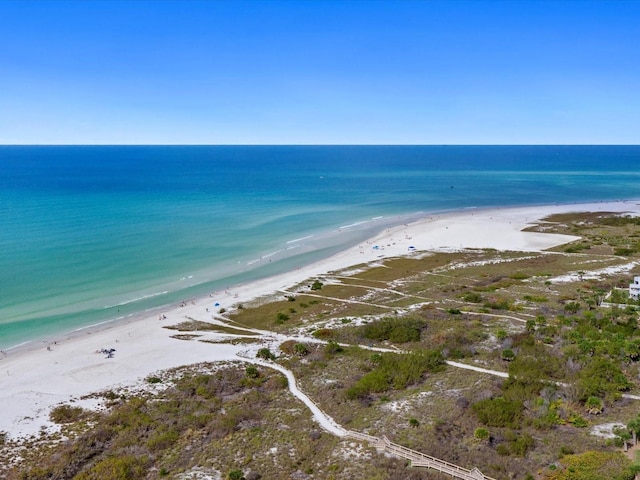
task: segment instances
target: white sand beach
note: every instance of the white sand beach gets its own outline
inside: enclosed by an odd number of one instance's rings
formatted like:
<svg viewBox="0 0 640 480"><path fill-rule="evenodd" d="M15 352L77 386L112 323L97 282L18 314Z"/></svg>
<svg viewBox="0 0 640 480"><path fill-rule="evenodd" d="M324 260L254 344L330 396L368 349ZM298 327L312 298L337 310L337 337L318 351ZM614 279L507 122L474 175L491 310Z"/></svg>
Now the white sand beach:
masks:
<svg viewBox="0 0 640 480"><path fill-rule="evenodd" d="M424 251L466 248L493 248L503 250L536 251L571 241L576 238L562 235L522 232L531 222L553 213L585 211L627 212L640 215L640 201L618 202L484 210L471 210L438 215L429 215L417 222L388 229L373 238L327 259L284 274L229 289L164 311L165 318L159 319L157 313L125 323L86 329L73 335L50 339L34 348L10 351L0 355L0 432L6 432L13 438L37 434L43 428L53 428L48 419L49 412L55 405L77 400L82 396L116 387L134 385L156 371L195 363L238 359L237 353L248 347L171 339L176 332L162 327L176 324L189 318L210 322L215 301L225 308L292 286L308 278L362 263ZM106 348L116 349L112 357L96 352Z"/></svg>

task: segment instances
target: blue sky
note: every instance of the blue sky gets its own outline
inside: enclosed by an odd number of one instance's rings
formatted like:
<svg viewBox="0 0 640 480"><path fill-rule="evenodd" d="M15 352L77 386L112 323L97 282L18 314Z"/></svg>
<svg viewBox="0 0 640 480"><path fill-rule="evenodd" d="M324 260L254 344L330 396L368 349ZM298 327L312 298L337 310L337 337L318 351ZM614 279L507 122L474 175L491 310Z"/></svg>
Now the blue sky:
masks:
<svg viewBox="0 0 640 480"><path fill-rule="evenodd" d="M0 144L640 144L640 0L573 1L456 1L291 1L125 1L0 0Z"/></svg>

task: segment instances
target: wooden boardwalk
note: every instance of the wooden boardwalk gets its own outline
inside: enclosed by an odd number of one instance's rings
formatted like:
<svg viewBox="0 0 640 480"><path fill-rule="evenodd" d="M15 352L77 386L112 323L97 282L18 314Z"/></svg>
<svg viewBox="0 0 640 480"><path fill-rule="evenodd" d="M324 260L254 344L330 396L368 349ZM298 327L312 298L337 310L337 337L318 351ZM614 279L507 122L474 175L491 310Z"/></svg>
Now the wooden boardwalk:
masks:
<svg viewBox="0 0 640 480"><path fill-rule="evenodd" d="M346 436L368 442L380 452L385 452L397 457L406 459L410 461L412 467L423 467L430 468L459 479L466 480L496 480L491 477L486 476L476 468L470 470L434 457L425 454L391 442L386 436L381 437L376 437L358 432L348 431Z"/></svg>

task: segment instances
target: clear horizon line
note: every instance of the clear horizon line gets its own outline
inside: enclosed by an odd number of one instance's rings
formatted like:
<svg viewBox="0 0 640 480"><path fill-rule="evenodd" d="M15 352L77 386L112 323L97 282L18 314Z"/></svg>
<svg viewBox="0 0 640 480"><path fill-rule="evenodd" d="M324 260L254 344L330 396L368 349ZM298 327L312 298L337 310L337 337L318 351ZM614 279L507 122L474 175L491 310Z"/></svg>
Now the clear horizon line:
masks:
<svg viewBox="0 0 640 480"><path fill-rule="evenodd" d="M191 146L214 147L234 147L238 146L247 147L286 147L284 146L297 147L305 146L312 147L367 147L371 146L386 147L417 147L438 146L445 147L450 146L454 147L463 146L553 146L561 147L568 146L640 146L640 143L523 143L411 143L235 143L122 143L0 143L0 147L84 147L93 146L108 147L112 146L117 147L127 146L134 147L170 147L174 146L179 147Z"/></svg>

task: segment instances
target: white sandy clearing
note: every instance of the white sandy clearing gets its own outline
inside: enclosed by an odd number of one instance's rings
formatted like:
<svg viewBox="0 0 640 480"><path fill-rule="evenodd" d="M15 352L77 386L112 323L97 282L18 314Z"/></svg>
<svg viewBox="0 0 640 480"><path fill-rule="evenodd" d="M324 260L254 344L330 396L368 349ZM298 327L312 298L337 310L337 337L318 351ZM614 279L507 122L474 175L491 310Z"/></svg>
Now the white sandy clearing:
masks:
<svg viewBox="0 0 640 480"><path fill-rule="evenodd" d="M79 334L58 337L28 350L13 350L0 358L0 429L14 438L36 434L43 428L52 427L47 418L52 407L94 392L135 384L156 371L201 362L235 360L242 346L186 341L169 338L177 332L161 328L191 318L206 321L212 320L212 312L207 311L215 300L226 308L290 287L312 277L389 257L418 254L429 250L453 250L461 248L492 248L504 250L537 251L574 240L576 237L520 231L534 221L550 214L577 211L603 211L640 213L637 202L605 203L467 211L428 216L417 222L388 229L371 239L325 260L287 273L234 288L226 292L199 299L182 307L176 306L164 312L167 318L159 321L156 314L124 324L114 324L98 330L85 329ZM322 425L337 435L344 435L344 431L337 424ZM113 358L95 352L103 348L116 348Z"/></svg>

